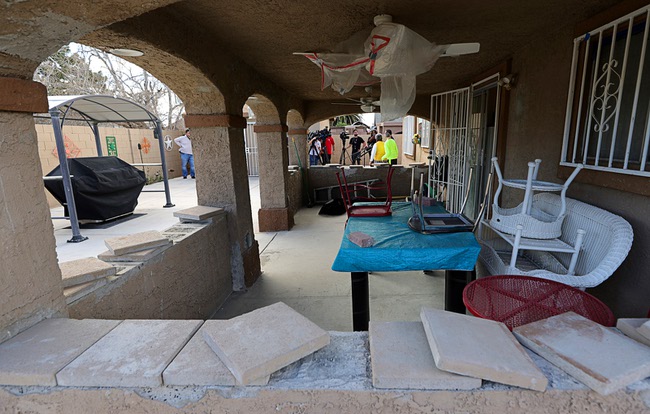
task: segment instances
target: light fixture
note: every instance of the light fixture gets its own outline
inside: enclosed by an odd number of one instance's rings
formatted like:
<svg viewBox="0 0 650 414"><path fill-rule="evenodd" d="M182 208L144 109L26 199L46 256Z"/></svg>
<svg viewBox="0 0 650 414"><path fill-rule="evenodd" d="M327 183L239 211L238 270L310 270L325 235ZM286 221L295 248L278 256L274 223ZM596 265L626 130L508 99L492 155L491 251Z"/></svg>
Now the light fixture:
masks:
<svg viewBox="0 0 650 414"><path fill-rule="evenodd" d="M109 53L110 53L117 56L124 57L139 57L144 55L144 52L138 50L125 48L112 48L114 49L109 49Z"/></svg>
<svg viewBox="0 0 650 414"><path fill-rule="evenodd" d="M515 83L516 77L514 74L510 74L503 77L497 82L499 86L500 86L507 90L511 90Z"/></svg>

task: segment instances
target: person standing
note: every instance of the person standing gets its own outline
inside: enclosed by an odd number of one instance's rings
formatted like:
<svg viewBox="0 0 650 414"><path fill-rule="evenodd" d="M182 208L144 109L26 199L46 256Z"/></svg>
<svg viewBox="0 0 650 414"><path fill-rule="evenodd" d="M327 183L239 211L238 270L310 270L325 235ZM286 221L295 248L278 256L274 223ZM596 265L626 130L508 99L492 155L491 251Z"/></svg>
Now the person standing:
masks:
<svg viewBox="0 0 650 414"><path fill-rule="evenodd" d="M195 179L195 173L194 158L193 154L191 141L190 136L190 130L189 128L185 130L185 134L174 139L174 142L179 146L179 150L181 158L182 168L182 173L183 179L187 179L188 173L187 166L188 162L190 166L190 174L191 178Z"/></svg>
<svg viewBox="0 0 650 414"><path fill-rule="evenodd" d="M321 148L321 144L320 139L316 136L309 141L309 150L310 166L318 165L320 157Z"/></svg>
<svg viewBox="0 0 650 414"><path fill-rule="evenodd" d="M325 150L326 158L326 164L332 163L331 162L332 154L335 148L335 142L329 131L325 140L325 146L326 152Z"/></svg>
<svg viewBox="0 0 650 414"><path fill-rule="evenodd" d="M383 138L382 134L375 134L376 141L372 148L370 165L374 165L375 162L381 162L382 158L385 153L385 143L383 142Z"/></svg>
<svg viewBox="0 0 650 414"><path fill-rule="evenodd" d="M353 133L353 137L350 139L350 143L348 147L351 147L352 164L360 165L361 156L360 155L361 148L365 148L366 144L364 139L358 135L358 131L354 129Z"/></svg>
<svg viewBox="0 0 650 414"><path fill-rule="evenodd" d="M385 160L391 165L396 165L398 156L398 148L396 142L392 136L392 132L389 128L386 132L387 139L384 146L385 154L380 159Z"/></svg>

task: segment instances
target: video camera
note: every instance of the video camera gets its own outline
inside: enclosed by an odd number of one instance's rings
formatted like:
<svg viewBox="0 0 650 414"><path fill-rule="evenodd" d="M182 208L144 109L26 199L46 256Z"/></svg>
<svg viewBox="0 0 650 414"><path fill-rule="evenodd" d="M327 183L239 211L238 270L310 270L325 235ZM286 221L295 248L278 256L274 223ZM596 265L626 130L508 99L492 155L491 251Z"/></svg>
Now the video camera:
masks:
<svg viewBox="0 0 650 414"><path fill-rule="evenodd" d="M314 138L317 138L324 142L325 138L331 133L327 127L325 128L317 131L313 131L308 134L307 140L310 141Z"/></svg>
<svg viewBox="0 0 650 414"><path fill-rule="evenodd" d="M346 131L344 130L345 131L341 132L340 137L343 143L345 144L345 141L350 138Z"/></svg>

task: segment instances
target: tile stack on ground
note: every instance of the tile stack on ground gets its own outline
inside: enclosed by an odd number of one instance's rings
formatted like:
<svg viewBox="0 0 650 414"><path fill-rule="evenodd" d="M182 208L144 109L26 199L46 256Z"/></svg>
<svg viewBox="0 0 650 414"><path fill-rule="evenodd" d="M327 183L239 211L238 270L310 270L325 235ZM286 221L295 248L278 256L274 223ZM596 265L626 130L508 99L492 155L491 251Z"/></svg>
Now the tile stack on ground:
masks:
<svg viewBox="0 0 650 414"><path fill-rule="evenodd" d="M572 312L567 313L515 328L513 333L524 345L563 370L573 377L604 396L635 382L650 376L650 348L612 330Z"/></svg>
<svg viewBox="0 0 650 414"><path fill-rule="evenodd" d="M646 318L619 318L616 327L624 334L634 340L650 347L650 340L637 331L637 329L650 320L650 319Z"/></svg>
<svg viewBox="0 0 650 414"><path fill-rule="evenodd" d="M79 320L58 318L44 320L27 330L0 344L0 384L7 385L30 386L57 386L56 374L85 351L92 345L121 323L116 320Z"/></svg>
<svg viewBox="0 0 650 414"><path fill-rule="evenodd" d="M637 328L637 332L647 339L650 340L650 321L646 321Z"/></svg>
<svg viewBox="0 0 650 414"><path fill-rule="evenodd" d="M159 231L148 231L119 237L106 239L105 244L109 250L98 255L98 258L107 262L142 262L148 260L167 249L172 245L172 241L165 237Z"/></svg>
<svg viewBox="0 0 650 414"><path fill-rule="evenodd" d="M225 214L225 210L221 208L210 207L206 206L196 206L193 207L177 211L173 213L174 217L178 217L181 223L204 221L220 215Z"/></svg>
<svg viewBox="0 0 650 414"><path fill-rule="evenodd" d="M435 364L422 323L417 322L394 322L370 323L369 332L372 374L372 381L375 388L389 389L394 388L431 390L472 389L480 387L482 383L481 379L451 373L438 369Z"/></svg>
<svg viewBox="0 0 650 414"><path fill-rule="evenodd" d="M278 370L328 345L330 340L328 333L282 302L274 304L228 320L212 320L206 322L203 336L206 342L233 374L239 384L246 385L256 382Z"/></svg>
<svg viewBox="0 0 650 414"><path fill-rule="evenodd" d="M73 302L107 283L107 278L116 274L116 268L96 258L90 257L61 263L60 266L65 297L68 304Z"/></svg>
<svg viewBox="0 0 650 414"><path fill-rule="evenodd" d="M548 383L547 379L503 323L435 309L422 307L421 318L431 352L438 369L459 374L544 392Z"/></svg>

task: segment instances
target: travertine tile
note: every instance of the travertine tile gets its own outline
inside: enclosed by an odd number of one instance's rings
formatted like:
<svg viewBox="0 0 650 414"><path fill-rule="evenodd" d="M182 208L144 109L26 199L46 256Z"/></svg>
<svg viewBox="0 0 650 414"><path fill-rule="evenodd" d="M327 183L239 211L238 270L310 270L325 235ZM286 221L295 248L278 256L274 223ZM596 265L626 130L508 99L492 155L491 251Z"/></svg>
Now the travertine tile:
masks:
<svg viewBox="0 0 650 414"><path fill-rule="evenodd" d="M107 262L144 262L149 260L171 247L171 244L159 247L121 255L115 255L110 253L110 251L106 251L98 255L98 259Z"/></svg>
<svg viewBox="0 0 650 414"><path fill-rule="evenodd" d="M435 309L422 307L421 318L436 365L438 369L510 385L541 391L545 390L548 380L529 357L526 352L503 323Z"/></svg>
<svg viewBox="0 0 650 414"><path fill-rule="evenodd" d="M637 328L637 332L647 339L650 339L650 321L647 321L642 324Z"/></svg>
<svg viewBox="0 0 650 414"><path fill-rule="evenodd" d="M221 208L210 207L206 206L197 206L177 211L173 213L174 217L184 220L197 221L202 221L225 213L225 210Z"/></svg>
<svg viewBox="0 0 650 414"><path fill-rule="evenodd" d="M85 283L110 276L115 275L116 270L113 266L93 257L81 259L60 263L59 265L62 273L63 288L65 288Z"/></svg>
<svg viewBox="0 0 650 414"><path fill-rule="evenodd" d="M282 302L274 304L228 320L213 320L207 322L203 335L210 348L216 353L233 374L239 383L245 385L256 379L269 375L279 369L308 355L329 344L329 334Z"/></svg>
<svg viewBox="0 0 650 414"><path fill-rule="evenodd" d="M650 340L639 333L637 329L646 322L650 320L650 319L646 318L619 318L616 327L623 333L627 336L633 339L650 347Z"/></svg>
<svg viewBox="0 0 650 414"><path fill-rule="evenodd" d="M197 332L170 364L163 373L163 381L165 385L180 386L201 386L205 385L226 386L232 386L237 384L236 379L225 365L206 343L203 337L203 331L206 325L213 321L207 321ZM266 376L260 379L251 381L251 385L267 385L270 376Z"/></svg>
<svg viewBox="0 0 650 414"><path fill-rule="evenodd" d="M65 296L66 304L70 304L83 297L89 294L108 283L108 279L104 278L78 285L72 286L63 290L64 296Z"/></svg>
<svg viewBox="0 0 650 414"><path fill-rule="evenodd" d="M369 332L373 387L381 388L428 389L432 390L449 389L473 389L481 386L481 379L459 375L440 370L436 367L426 336L422 323L417 322L382 322L378 323L370 322Z"/></svg>
<svg viewBox="0 0 650 414"><path fill-rule="evenodd" d="M563 314L515 328L514 332L518 339L526 346L600 394L607 395L634 382L650 376L650 348L612 330L572 312L568 312Z"/></svg>
<svg viewBox="0 0 650 414"><path fill-rule="evenodd" d="M189 320L126 320L73 361L56 375L58 384L64 386L150 387L162 386L162 373L173 359L201 325L203 321Z"/></svg>
<svg viewBox="0 0 650 414"><path fill-rule="evenodd" d="M29 385L52 386L57 385L55 374L83 352L118 325L122 321L112 320L94 320L88 319L82 320L58 318L45 320L32 327L0 345L0 384L7 385Z"/></svg>
<svg viewBox="0 0 650 414"><path fill-rule="evenodd" d="M148 231L144 232L112 238L105 239L105 244L111 253L115 255L122 255L135 252L171 244L171 241L165 237L158 231Z"/></svg>

